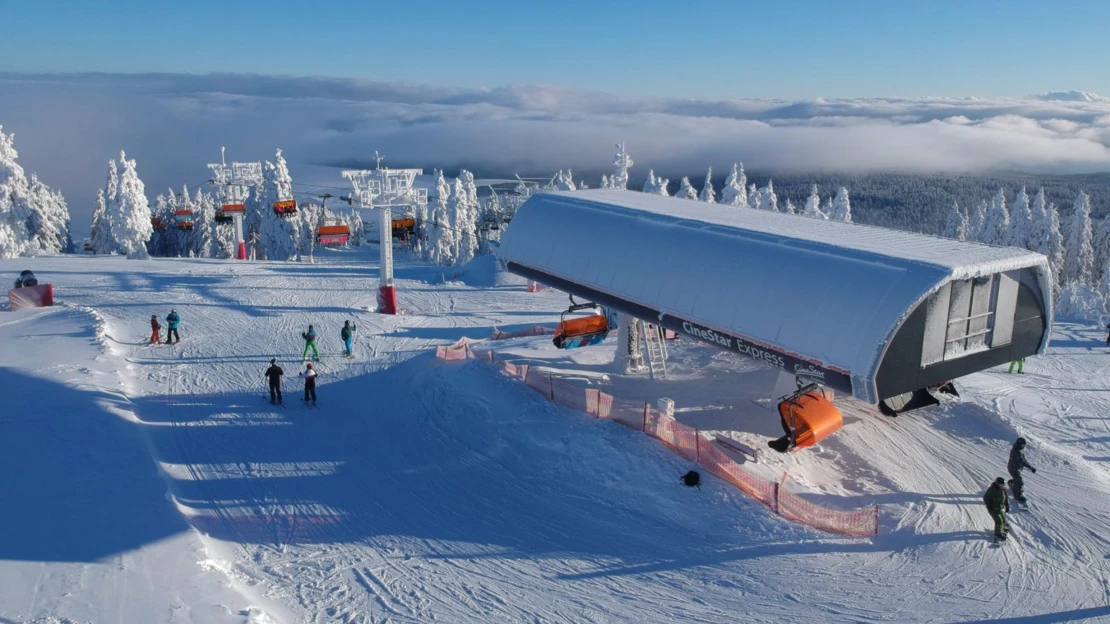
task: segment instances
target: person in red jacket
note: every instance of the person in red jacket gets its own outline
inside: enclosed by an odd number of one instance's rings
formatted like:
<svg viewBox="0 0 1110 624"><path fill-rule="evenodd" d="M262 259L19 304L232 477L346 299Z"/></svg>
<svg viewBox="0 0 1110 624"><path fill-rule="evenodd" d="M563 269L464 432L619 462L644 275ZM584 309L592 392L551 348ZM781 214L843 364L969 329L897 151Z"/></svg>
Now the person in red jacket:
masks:
<svg viewBox="0 0 1110 624"><path fill-rule="evenodd" d="M160 343L160 331L161 327L158 320L156 315L152 315L151 319L151 323L152 333L150 339L150 344L156 344Z"/></svg>

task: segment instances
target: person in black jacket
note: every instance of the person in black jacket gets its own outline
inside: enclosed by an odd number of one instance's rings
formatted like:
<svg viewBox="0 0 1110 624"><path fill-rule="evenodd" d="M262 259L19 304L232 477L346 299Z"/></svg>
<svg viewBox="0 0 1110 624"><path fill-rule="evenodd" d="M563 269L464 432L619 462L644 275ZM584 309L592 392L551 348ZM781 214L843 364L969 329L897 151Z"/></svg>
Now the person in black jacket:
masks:
<svg viewBox="0 0 1110 624"><path fill-rule="evenodd" d="M270 400L272 404L277 403L283 403L281 388L281 379L284 373L282 368L276 364L276 358L270 361L271 366L265 371L265 375L268 379L270 396Z"/></svg>
<svg viewBox="0 0 1110 624"><path fill-rule="evenodd" d="M983 500L994 523L994 535L996 540L1003 541L1007 539L1008 530L1005 515L1009 508L1009 502L1003 478L999 477L989 487L984 495Z"/></svg>
<svg viewBox="0 0 1110 624"><path fill-rule="evenodd" d="M1024 450L1026 446L1026 439L1020 436L1015 442L1011 450L1007 467L1011 478L1011 485L1014 497L1019 503L1024 504L1027 502L1023 492L1023 481L1021 473L1022 469L1027 469L1035 474L1038 470L1028 463L1024 455Z"/></svg>

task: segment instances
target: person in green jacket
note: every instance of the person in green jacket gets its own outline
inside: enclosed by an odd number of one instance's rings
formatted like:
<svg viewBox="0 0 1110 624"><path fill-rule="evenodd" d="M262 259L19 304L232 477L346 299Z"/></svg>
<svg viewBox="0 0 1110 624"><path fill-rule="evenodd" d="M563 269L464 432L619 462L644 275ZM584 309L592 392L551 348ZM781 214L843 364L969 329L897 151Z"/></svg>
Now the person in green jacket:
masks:
<svg viewBox="0 0 1110 624"><path fill-rule="evenodd" d="M314 329L313 325L309 325L307 332L302 332L302 337L305 341L305 345L303 355L303 360L307 361L309 349L313 352L313 361L319 361L319 355L316 344L317 334Z"/></svg>
<svg viewBox="0 0 1110 624"><path fill-rule="evenodd" d="M983 500L994 523L994 535L997 541L1006 541L1008 530L1005 516L1009 508L1009 501L1004 478L999 477L989 487L984 495Z"/></svg>

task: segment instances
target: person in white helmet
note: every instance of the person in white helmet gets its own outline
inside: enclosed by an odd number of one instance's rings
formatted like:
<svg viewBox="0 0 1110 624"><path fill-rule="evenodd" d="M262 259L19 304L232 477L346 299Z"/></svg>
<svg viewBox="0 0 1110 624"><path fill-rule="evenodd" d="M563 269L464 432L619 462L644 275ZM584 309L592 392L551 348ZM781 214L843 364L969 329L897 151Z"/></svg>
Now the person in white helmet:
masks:
<svg viewBox="0 0 1110 624"><path fill-rule="evenodd" d="M315 405L317 400L316 393L316 380L317 374L311 362L306 364L306 369L300 376L304 381L304 401Z"/></svg>

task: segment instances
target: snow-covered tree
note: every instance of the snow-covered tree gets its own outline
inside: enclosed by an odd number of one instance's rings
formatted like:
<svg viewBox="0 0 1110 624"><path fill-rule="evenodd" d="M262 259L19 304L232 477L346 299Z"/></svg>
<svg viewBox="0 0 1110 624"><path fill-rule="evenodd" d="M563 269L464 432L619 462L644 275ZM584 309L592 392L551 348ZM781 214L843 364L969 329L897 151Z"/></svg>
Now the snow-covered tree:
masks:
<svg viewBox="0 0 1110 624"><path fill-rule="evenodd" d="M611 184L609 179L606 174L602 174L600 186L601 189L611 189Z"/></svg>
<svg viewBox="0 0 1110 624"><path fill-rule="evenodd" d="M1094 268L1094 252L1092 244L1092 226L1090 216L1090 200L1085 192L1080 191L1074 203L1073 214L1068 223L1066 235L1064 266L1061 278L1065 284L1073 282L1082 285L1091 285Z"/></svg>
<svg viewBox="0 0 1110 624"><path fill-rule="evenodd" d="M281 150L277 149L274 162L267 161L263 163L263 180L260 186L255 188L251 195L252 210L261 216L258 234L259 251L269 260L291 260L296 258L301 237L302 220L293 215L280 215L272 208L276 202L289 200L293 198L291 177Z"/></svg>
<svg viewBox="0 0 1110 624"><path fill-rule="evenodd" d="M459 232L459 249L457 263L464 264L473 259L478 250L480 244L478 232L480 209L477 197L477 191L473 174L466 170L462 170L459 178L456 182L456 191L459 195L459 203L458 208L460 218L457 225ZM568 181L570 174L568 169Z"/></svg>
<svg viewBox="0 0 1110 624"><path fill-rule="evenodd" d="M1061 283L1065 254L1064 243L1059 214L1054 202L1047 209L1049 223L1046 235L1037 250L1049 259L1050 267L1053 271L1053 278L1054 290L1058 292L1062 285Z"/></svg>
<svg viewBox="0 0 1110 624"><path fill-rule="evenodd" d="M1106 301L1102 293L1090 285L1072 281L1064 285L1055 303L1054 315L1059 318L1068 318L1088 320L1099 320L1104 313Z"/></svg>
<svg viewBox="0 0 1110 624"><path fill-rule="evenodd" d="M988 212L988 205L986 200L981 200L969 214L969 224L967 240L980 241L987 212Z"/></svg>
<svg viewBox="0 0 1110 624"><path fill-rule="evenodd" d="M615 169L613 176L609 180L609 188L619 190L626 190L629 177L628 172L634 163L625 150L625 145L622 141L621 143L616 144L616 151L613 162Z"/></svg>
<svg viewBox="0 0 1110 624"><path fill-rule="evenodd" d="M967 240L969 224L969 217L959 205L957 202L953 202L953 206L946 220L942 236L962 241Z"/></svg>
<svg viewBox="0 0 1110 624"><path fill-rule="evenodd" d="M696 201L698 197L697 193L691 185L688 178L684 176L680 182L680 186L674 197Z"/></svg>
<svg viewBox="0 0 1110 624"><path fill-rule="evenodd" d="M707 172L703 188L700 193L698 199L703 202L708 203L716 203L716 194L715 194L712 182L712 168L710 167Z"/></svg>
<svg viewBox="0 0 1110 624"><path fill-rule="evenodd" d="M145 194L145 187L138 175L136 161L127 159L125 154L122 150L120 154L121 170L118 185L118 198L112 207L111 224L112 236L121 251L129 257L142 259L147 257L146 244L153 234L149 202Z"/></svg>
<svg viewBox="0 0 1110 624"><path fill-rule="evenodd" d="M436 174L436 200L434 206L430 211L428 228L429 236L426 248L426 259L434 264L443 265L451 265L455 263L458 244L455 234L455 230L451 223L448 210L451 188L446 181L441 169Z"/></svg>
<svg viewBox="0 0 1110 624"><path fill-rule="evenodd" d="M1009 216L1006 204L1004 190L1000 188L998 192L993 198L985 216L979 238L980 242L993 245L1006 245L1009 226Z"/></svg>
<svg viewBox="0 0 1110 624"><path fill-rule="evenodd" d="M234 258L237 252L235 240L235 222L215 223L212 228L211 233L212 240L208 257L224 259ZM207 204L214 213L216 207L215 198L210 194L198 189L194 200L194 204Z"/></svg>
<svg viewBox="0 0 1110 624"><path fill-rule="evenodd" d="M198 187L195 200L189 197L188 186L183 186L182 192L179 196L179 201L183 209L193 210L193 228L190 239L190 255L194 257L209 258L213 256L213 243L215 236L215 205L208 195L203 194Z"/></svg>
<svg viewBox="0 0 1110 624"><path fill-rule="evenodd" d="M300 235L298 243L298 254L302 259L306 256L313 257L316 247L316 233L319 226L324 224L330 216L330 212L325 212L325 206L313 202L298 203L298 212L297 216L300 220Z"/></svg>
<svg viewBox="0 0 1110 624"><path fill-rule="evenodd" d="M650 194L654 194L656 190L657 181L655 176L653 170L649 170L649 174L642 189L644 193ZM602 179L602 188L607 188L607 179L603 174Z"/></svg>
<svg viewBox="0 0 1110 624"><path fill-rule="evenodd" d="M573 180L573 176L571 170L569 169L565 172L559 170L553 180L554 191L571 191L578 190Z"/></svg>
<svg viewBox="0 0 1110 624"><path fill-rule="evenodd" d="M352 207L349 211L345 221L350 229L350 234L349 241L352 246L361 246L365 245L365 225L362 218L360 209L356 207ZM427 220L427 206L416 206L416 212L423 222ZM417 252L419 255L419 248Z"/></svg>
<svg viewBox="0 0 1110 624"><path fill-rule="evenodd" d="M1009 216L1009 223L1006 236L1006 245L1024 248L1029 248L1034 226L1032 212L1030 208L1030 201L1024 186L1015 198L1015 200Z"/></svg>
<svg viewBox="0 0 1110 624"><path fill-rule="evenodd" d="M796 207L789 198L787 198L785 207L783 210L784 213L789 214L797 214L797 210Z"/></svg>
<svg viewBox="0 0 1110 624"><path fill-rule="evenodd" d="M802 215L807 217L823 219L828 219L828 216L820 209L821 199L819 194L817 185L814 184L808 197L803 209Z"/></svg>
<svg viewBox="0 0 1110 624"><path fill-rule="evenodd" d="M762 195L755 183L749 185L747 204L749 208L756 209L763 209Z"/></svg>
<svg viewBox="0 0 1110 624"><path fill-rule="evenodd" d="M829 219L848 223L852 223L852 218L849 193L846 187L840 187L835 198L832 200L832 210L828 215Z"/></svg>
<svg viewBox="0 0 1110 624"><path fill-rule="evenodd" d="M747 182L742 163L738 164L734 164L730 173L721 192L720 203L733 206L748 207L748 198L746 188Z"/></svg>
<svg viewBox="0 0 1110 624"><path fill-rule="evenodd" d="M92 225L90 231L90 243L98 254L106 255L116 253L117 249L111 231L111 217L107 210L105 189L98 189L96 203L92 217Z"/></svg>
<svg viewBox="0 0 1110 624"><path fill-rule="evenodd" d="M767 186L760 192L760 209L777 212L779 211L777 198L773 186L773 181L769 180Z"/></svg>
<svg viewBox="0 0 1110 624"><path fill-rule="evenodd" d="M479 254L485 254L492 253L493 249L491 244L500 240L501 227L504 225L504 214L499 195L494 188L490 185L488 195L483 211L483 220L488 224L497 224L500 229L494 230L488 228L483 228L480 239Z"/></svg>
<svg viewBox="0 0 1110 624"><path fill-rule="evenodd" d="M69 212L63 196L42 183L34 174L28 179L22 166L17 163L18 153L14 146L14 134L5 134L0 125L0 257L12 257L20 254L51 253L69 252L72 245L69 229Z"/></svg>
<svg viewBox="0 0 1110 624"><path fill-rule="evenodd" d="M653 171L649 170L649 174L647 182L645 182L644 192L664 196L669 196L668 188L669 184L669 180L660 176L661 177L656 177Z"/></svg>

